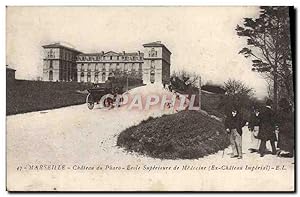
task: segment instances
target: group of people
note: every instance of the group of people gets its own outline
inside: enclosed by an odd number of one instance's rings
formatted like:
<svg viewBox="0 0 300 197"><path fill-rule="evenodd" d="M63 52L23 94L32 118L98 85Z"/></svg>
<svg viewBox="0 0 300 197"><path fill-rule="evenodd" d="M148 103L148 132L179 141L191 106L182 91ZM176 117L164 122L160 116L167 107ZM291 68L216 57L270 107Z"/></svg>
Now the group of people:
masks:
<svg viewBox="0 0 300 197"><path fill-rule="evenodd" d="M230 142L232 149L232 153L231 157L234 158L242 159L242 132L243 132L242 128L248 123L248 127L251 134L251 148L249 149L251 153L259 153L262 158L267 153L266 144L269 141L271 145L271 154L280 156L281 157L293 157L294 147L294 116L288 101L285 99L280 99L279 104L280 109L276 114L272 107L273 103L272 100L267 100L265 106L261 108L257 107L254 107L253 112L250 117L248 121L244 120L242 116L236 108L232 109L230 114L226 117L225 124L226 131L230 136Z"/></svg>

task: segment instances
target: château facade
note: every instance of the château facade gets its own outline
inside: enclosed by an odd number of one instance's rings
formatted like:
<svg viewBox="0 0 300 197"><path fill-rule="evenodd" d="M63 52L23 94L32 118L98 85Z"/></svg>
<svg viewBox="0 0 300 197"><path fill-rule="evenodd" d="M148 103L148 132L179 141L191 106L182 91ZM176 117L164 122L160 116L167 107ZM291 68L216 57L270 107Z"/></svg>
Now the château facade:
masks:
<svg viewBox="0 0 300 197"><path fill-rule="evenodd" d="M43 81L71 81L97 83L103 83L111 76L128 76L142 80L144 84L156 83L169 84L170 78L171 53L167 47L159 41L150 43L143 44L143 52L139 51L135 52L118 52L110 51L106 52L102 51L98 53L84 53L71 47L69 47L60 43L56 43L42 46L44 48Z"/></svg>

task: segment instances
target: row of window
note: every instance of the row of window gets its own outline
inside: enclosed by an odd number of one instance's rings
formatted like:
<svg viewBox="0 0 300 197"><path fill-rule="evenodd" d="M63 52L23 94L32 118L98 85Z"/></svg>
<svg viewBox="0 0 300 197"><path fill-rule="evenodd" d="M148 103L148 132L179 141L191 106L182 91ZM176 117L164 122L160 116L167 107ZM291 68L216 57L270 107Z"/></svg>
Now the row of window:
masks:
<svg viewBox="0 0 300 197"><path fill-rule="evenodd" d="M82 82L86 81L84 79L84 73L82 73L80 77L80 81ZM98 79L99 79L98 75L95 75L94 81L95 83L99 82ZM103 82L107 81L106 80L106 75L102 75L101 80ZM87 82L91 82L91 75L87 75Z"/></svg>
<svg viewBox="0 0 300 197"><path fill-rule="evenodd" d="M114 74L112 73L117 74L123 74L128 72L114 71L110 71L109 74L110 75ZM143 73L140 71L139 72L134 70L131 71L127 73L133 75L134 75L138 73L141 74ZM105 75L106 75L106 71L104 71L100 73L100 71L98 71L93 74L96 76L100 75L98 74ZM91 75L91 72L89 71L88 70L87 75ZM81 75L84 75L84 71L81 71Z"/></svg>
<svg viewBox="0 0 300 197"><path fill-rule="evenodd" d="M106 72L103 72L101 75L101 76L103 83L106 79ZM87 75L87 82L91 82L91 76L92 76L90 72L88 72ZM100 74L96 72L94 75L95 82L98 82L99 75ZM83 82L84 82L84 76L85 76L84 72L81 72L80 77L80 81ZM53 71L49 71L49 80L52 81L53 79ZM135 75L137 74L134 70L133 72L132 70L131 75ZM110 76L114 74L111 72L107 75ZM151 72L151 76L154 75L154 72ZM60 80L63 80L61 79L62 77L60 76Z"/></svg>
<svg viewBox="0 0 300 197"><path fill-rule="evenodd" d="M49 81L53 81L53 71L49 71ZM66 80L68 78L70 79L70 77L68 77L65 75L65 77L60 76L60 80L64 80L62 79Z"/></svg>
<svg viewBox="0 0 300 197"><path fill-rule="evenodd" d="M123 60L127 61L129 60L133 61L138 60L143 60L143 56L77 56L76 60L79 61L91 61L110 60ZM63 50L61 50L62 59L73 60L75 59L75 55L71 52ZM158 53L157 52L153 47L149 52L149 57L157 57ZM55 58L55 51L52 49L50 49L47 54L47 57L50 58Z"/></svg>
<svg viewBox="0 0 300 197"><path fill-rule="evenodd" d="M92 61L109 60L119 60L132 61L143 60L143 57L141 56L78 56L77 59L77 61Z"/></svg>
<svg viewBox="0 0 300 197"><path fill-rule="evenodd" d="M60 55L61 53L61 58L67 60L75 60L75 54L69 51L63 50L61 50ZM47 57L50 58L55 58L57 57L56 54L55 50L51 49L47 52Z"/></svg>
<svg viewBox="0 0 300 197"><path fill-rule="evenodd" d="M106 77L108 76L112 76L113 74L114 73L110 73L107 76L106 73L105 72L100 75L102 83L103 82L107 81L106 80ZM97 73L95 73L94 77L94 81L95 83L99 82L99 74ZM87 81L87 82L91 82L91 77L92 77L91 73L87 73L86 77ZM80 82L84 82L85 80L84 81L85 75L83 71L80 75ZM131 73L132 75L136 75L136 73Z"/></svg>
<svg viewBox="0 0 300 197"><path fill-rule="evenodd" d="M157 52L153 47L149 52L149 54L148 52L149 57L157 57Z"/></svg>
<svg viewBox="0 0 300 197"><path fill-rule="evenodd" d="M51 49L47 52L47 57L50 58L55 58L55 51Z"/></svg>
<svg viewBox="0 0 300 197"><path fill-rule="evenodd" d="M152 60L150 65L151 69L155 69L154 60ZM120 65L119 63L115 63L117 64L114 66L116 66L115 70L120 70ZM89 62L87 65L87 69L88 71L91 70L91 65ZM109 66L109 70L113 70L113 66L110 62ZM49 68L53 68L53 61L50 61L50 63ZM128 70L128 64L127 66L125 62L124 66L124 70ZM84 68L84 64L81 64L81 69L79 70L83 71L85 70ZM99 70L99 65L96 64L95 67L95 71ZM131 64L131 70L134 70L134 65ZM139 68L137 69L141 69L142 64L139 64ZM104 65L100 66L100 69L101 71L101 67L104 67L102 66ZM105 68L103 68L102 69L103 70L105 70ZM63 67L62 69L64 69Z"/></svg>
<svg viewBox="0 0 300 197"><path fill-rule="evenodd" d="M131 71L140 71L141 73L142 69L132 69L128 70L126 67L124 70L122 70L119 68L114 68L116 69L111 68L107 71L111 72L114 71L126 71L124 72ZM104 68L101 70L98 69L92 71L99 72L102 71L102 72L106 72L106 69ZM83 72L85 71L85 69L83 68L81 68L80 71ZM87 69L86 71L89 72L91 72L92 70L91 69Z"/></svg>
<svg viewBox="0 0 300 197"><path fill-rule="evenodd" d="M118 63L117 62L114 66L111 62L109 65L109 69L115 66L117 68L115 69L120 69L120 64ZM129 64L129 65L125 63L124 65L124 69L127 69L130 65L132 70L134 67L134 65L133 64ZM104 67L104 65L100 65L100 67L97 63L95 66L95 70L98 70L99 66L101 70L101 68L104 69L106 68L102 68ZM89 62L87 65L87 70L90 70L91 69L91 65ZM81 64L81 70L84 70L84 64ZM142 65L141 63L137 66L139 66L139 69L141 69Z"/></svg>

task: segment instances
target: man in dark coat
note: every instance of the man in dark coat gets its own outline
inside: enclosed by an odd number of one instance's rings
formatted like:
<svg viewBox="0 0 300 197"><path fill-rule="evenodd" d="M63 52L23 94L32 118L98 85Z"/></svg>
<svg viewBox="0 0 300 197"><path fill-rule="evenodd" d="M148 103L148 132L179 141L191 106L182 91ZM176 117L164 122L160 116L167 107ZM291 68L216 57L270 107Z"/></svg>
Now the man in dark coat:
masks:
<svg viewBox="0 0 300 197"><path fill-rule="evenodd" d="M231 157L234 158L234 157L238 157L238 159L242 159L242 127L244 126L244 122L241 116L236 109L233 109L231 113L232 114L229 114L225 121L225 126L226 130L230 135L230 141L232 149L232 153Z"/></svg>
<svg viewBox="0 0 300 197"><path fill-rule="evenodd" d="M289 157L293 157L294 145L294 124L293 113L290 106L288 102L285 98L284 98L279 101L279 107L281 108L277 116L277 121L279 129L278 140L278 146L280 149L279 156Z"/></svg>
<svg viewBox="0 0 300 197"><path fill-rule="evenodd" d="M272 105L272 100L268 99L265 106L260 115L261 125L261 129L260 127L259 132L257 138L261 140L260 146L259 149L260 156L262 157L265 155L266 147L266 142L269 141L270 141L272 149L272 154L274 154L275 156L276 152L275 141L277 141L275 131L275 114L271 107Z"/></svg>

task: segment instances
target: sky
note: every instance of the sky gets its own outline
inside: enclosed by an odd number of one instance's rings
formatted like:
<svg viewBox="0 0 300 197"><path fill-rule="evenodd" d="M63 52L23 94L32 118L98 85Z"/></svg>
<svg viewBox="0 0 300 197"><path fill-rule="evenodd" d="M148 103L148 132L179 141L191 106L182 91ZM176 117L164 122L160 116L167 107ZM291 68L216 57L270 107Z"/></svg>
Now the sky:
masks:
<svg viewBox="0 0 300 197"><path fill-rule="evenodd" d="M179 6L175 7L11 7L7 7L6 36L6 61L9 67L16 69L16 78L32 80L42 76L42 66L43 50L42 45L57 42L66 42L82 52L119 51L135 52L144 50L142 44L160 40L172 52L171 59L171 72L181 70L201 75L202 83L210 82L218 84L222 84L230 78L242 81L254 90L255 96L262 98L267 96L266 81L257 73L251 71L251 61L238 54L239 50L246 46L246 39L236 35L235 29L237 24L242 24L244 17L257 17L260 10L256 7L183 7Z"/></svg>

